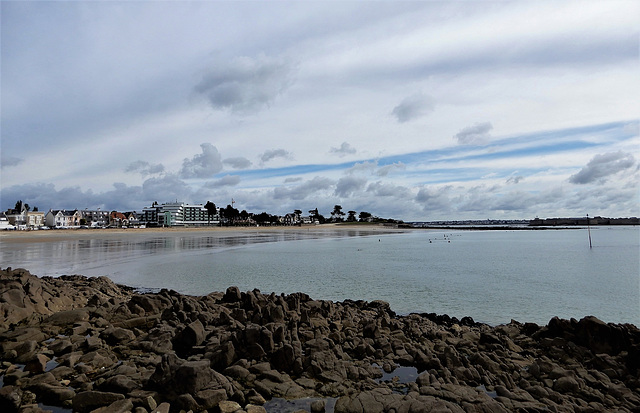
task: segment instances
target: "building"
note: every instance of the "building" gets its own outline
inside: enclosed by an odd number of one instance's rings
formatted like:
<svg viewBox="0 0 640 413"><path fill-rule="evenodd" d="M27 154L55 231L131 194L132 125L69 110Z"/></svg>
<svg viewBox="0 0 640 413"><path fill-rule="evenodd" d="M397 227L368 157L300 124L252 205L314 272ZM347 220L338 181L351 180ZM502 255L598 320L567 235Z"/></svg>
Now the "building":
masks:
<svg viewBox="0 0 640 413"><path fill-rule="evenodd" d="M187 204L179 202L173 203L155 204L150 207L145 207L138 216L138 220L140 224L150 226L205 226L209 224L217 225L221 222L218 210L214 215L209 216L207 209L201 204Z"/></svg>
<svg viewBox="0 0 640 413"><path fill-rule="evenodd" d="M80 211L82 219L84 219L85 224L92 227L105 227L109 225L109 217L110 213L107 211L102 211L101 209L91 210L87 209Z"/></svg>
<svg viewBox="0 0 640 413"><path fill-rule="evenodd" d="M16 229L16 227L10 223L5 213L4 212L0 212L0 230L12 230Z"/></svg>
<svg viewBox="0 0 640 413"><path fill-rule="evenodd" d="M26 224L27 228L39 228L45 225L45 216L44 212L34 211L26 212Z"/></svg>
<svg viewBox="0 0 640 413"><path fill-rule="evenodd" d="M46 226L53 227L72 227L79 226L82 218L80 212L77 210L69 211L71 210L49 210L45 216L45 222Z"/></svg>

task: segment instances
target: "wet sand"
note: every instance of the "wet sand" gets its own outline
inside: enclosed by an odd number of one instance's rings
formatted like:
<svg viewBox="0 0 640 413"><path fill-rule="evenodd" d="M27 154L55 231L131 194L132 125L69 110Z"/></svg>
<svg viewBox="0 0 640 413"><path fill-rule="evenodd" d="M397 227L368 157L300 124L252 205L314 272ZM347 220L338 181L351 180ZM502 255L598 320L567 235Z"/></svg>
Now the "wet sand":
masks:
<svg viewBox="0 0 640 413"><path fill-rule="evenodd" d="M221 227L217 226L205 227L177 227L165 228L159 227L151 228L103 229L71 229L16 231L0 231L0 243L23 243L46 242L56 242L83 239L120 238L128 236L139 236L148 234L154 236L166 235L171 236L194 235L219 236L227 237L236 235L240 236L257 233L267 233L299 232L320 234L338 231L367 231L384 233L403 232L408 230L379 224L324 224L320 225L286 226Z"/></svg>

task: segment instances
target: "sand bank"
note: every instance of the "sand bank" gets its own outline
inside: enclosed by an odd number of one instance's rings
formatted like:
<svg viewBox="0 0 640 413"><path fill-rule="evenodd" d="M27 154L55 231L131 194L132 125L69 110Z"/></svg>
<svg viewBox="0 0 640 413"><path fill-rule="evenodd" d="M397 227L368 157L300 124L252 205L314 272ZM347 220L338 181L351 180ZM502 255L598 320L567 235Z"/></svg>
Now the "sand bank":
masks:
<svg viewBox="0 0 640 413"><path fill-rule="evenodd" d="M165 235L170 236L201 235L206 236L240 236L255 233L271 233L294 232L315 233L320 234L338 231L365 231L375 233L383 233L402 232L407 230L379 224L356 224L334 224L291 226L264 226L242 227L221 227L217 226L203 227L136 228L82 229L39 230L23 231L0 231L0 242L14 243L55 242L79 239L121 238L121 237L146 235L157 236Z"/></svg>

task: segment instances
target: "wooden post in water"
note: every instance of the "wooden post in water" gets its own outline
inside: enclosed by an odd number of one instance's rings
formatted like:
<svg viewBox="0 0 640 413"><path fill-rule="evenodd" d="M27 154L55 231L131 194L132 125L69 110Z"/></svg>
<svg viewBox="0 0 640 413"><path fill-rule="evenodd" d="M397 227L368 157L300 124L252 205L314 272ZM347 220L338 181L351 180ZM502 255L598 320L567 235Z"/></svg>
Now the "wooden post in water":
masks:
<svg viewBox="0 0 640 413"><path fill-rule="evenodd" d="M590 222L588 214L587 215L587 225L588 229L589 245L591 249L592 247L592 241L590 231Z"/></svg>

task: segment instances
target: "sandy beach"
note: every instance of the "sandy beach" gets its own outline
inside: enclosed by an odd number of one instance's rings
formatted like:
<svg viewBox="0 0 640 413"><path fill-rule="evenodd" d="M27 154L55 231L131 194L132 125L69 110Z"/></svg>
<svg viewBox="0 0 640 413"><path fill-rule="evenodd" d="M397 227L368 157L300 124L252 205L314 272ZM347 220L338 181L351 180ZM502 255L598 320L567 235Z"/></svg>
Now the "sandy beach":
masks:
<svg viewBox="0 0 640 413"><path fill-rule="evenodd" d="M137 228L81 229L41 230L19 231L0 231L0 242L15 243L54 242L82 239L119 238L133 235L138 236L147 234L153 236L169 235L171 236L192 235L196 234L210 236L240 236L255 233L279 233L286 232L327 233L333 231L365 231L385 233L407 231L407 229L399 229L393 226L378 224L329 224L296 226L222 227L218 226L202 227Z"/></svg>

